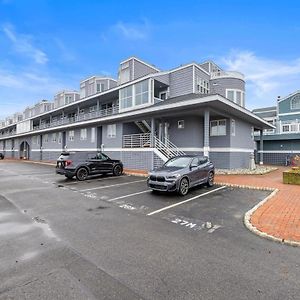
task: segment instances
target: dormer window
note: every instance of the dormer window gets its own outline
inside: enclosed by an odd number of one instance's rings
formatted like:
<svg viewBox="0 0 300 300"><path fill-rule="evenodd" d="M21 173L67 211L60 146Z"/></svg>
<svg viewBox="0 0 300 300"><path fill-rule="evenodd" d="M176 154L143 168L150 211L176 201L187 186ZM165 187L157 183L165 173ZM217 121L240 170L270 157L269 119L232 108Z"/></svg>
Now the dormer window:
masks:
<svg viewBox="0 0 300 300"><path fill-rule="evenodd" d="M201 78L197 76L196 83L196 89L197 93L204 94L208 94L209 92L209 83L208 81Z"/></svg>
<svg viewBox="0 0 300 300"><path fill-rule="evenodd" d="M291 109L295 110L296 109L300 109L300 94L296 95L291 99Z"/></svg>

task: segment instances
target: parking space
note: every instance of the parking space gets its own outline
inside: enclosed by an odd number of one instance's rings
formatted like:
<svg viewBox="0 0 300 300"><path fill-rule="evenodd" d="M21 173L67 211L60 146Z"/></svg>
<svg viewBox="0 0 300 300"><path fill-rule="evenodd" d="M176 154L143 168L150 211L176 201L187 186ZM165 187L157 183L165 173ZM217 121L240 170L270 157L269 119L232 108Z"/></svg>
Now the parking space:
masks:
<svg viewBox="0 0 300 300"><path fill-rule="evenodd" d="M183 197L174 192L170 193L154 192L146 186L146 178L136 176L124 175L117 177L109 175L94 176L85 181L79 181L55 174L53 167L41 165L37 165L19 164L20 170L18 176L24 176L20 188L25 190L32 180L37 180L41 182L38 188L48 188L49 184L58 188L66 189L82 196L82 201L94 200L93 204L97 209L97 201L104 201L122 209L135 213L140 213L144 215L148 218L159 218L189 230L213 233L223 228L233 228L238 220L242 227L243 208L239 208L239 203L245 201L245 203L251 201L251 194L242 190L229 188L222 186L207 187L203 185L191 189L189 193ZM8 181L10 175L16 174L17 167L14 164L8 174ZM96 211L91 206L90 211ZM260 193L266 196L267 193Z"/></svg>

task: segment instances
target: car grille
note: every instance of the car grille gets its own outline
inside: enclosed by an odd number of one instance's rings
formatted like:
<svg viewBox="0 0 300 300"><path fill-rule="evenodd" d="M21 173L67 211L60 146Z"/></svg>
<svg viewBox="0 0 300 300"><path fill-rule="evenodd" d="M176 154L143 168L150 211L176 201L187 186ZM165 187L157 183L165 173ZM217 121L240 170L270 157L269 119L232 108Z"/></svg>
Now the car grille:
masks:
<svg viewBox="0 0 300 300"><path fill-rule="evenodd" d="M165 177L163 176L159 176L151 175L150 178L151 181L164 182L165 182Z"/></svg>
<svg viewBox="0 0 300 300"><path fill-rule="evenodd" d="M164 191L165 190L167 190L167 187L162 185L152 184L149 185L150 187L151 188Z"/></svg>

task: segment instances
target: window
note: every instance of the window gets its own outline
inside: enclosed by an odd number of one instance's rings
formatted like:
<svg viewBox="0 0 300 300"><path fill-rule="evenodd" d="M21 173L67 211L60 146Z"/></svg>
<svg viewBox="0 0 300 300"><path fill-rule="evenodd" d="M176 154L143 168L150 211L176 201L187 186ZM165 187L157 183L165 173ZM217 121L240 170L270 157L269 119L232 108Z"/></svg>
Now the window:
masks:
<svg viewBox="0 0 300 300"><path fill-rule="evenodd" d="M52 142L57 142L57 134L56 133L52 133Z"/></svg>
<svg viewBox="0 0 300 300"><path fill-rule="evenodd" d="M81 129L80 132L80 140L87 140L87 129L85 128L86 129Z"/></svg>
<svg viewBox="0 0 300 300"><path fill-rule="evenodd" d="M245 92L241 90L233 89L226 89L226 98L235 103L239 105L244 107L245 105Z"/></svg>
<svg viewBox="0 0 300 300"><path fill-rule="evenodd" d="M231 119L231 135L234 136L235 136L235 132L236 128L235 121L234 119Z"/></svg>
<svg viewBox="0 0 300 300"><path fill-rule="evenodd" d="M210 122L210 135L213 136L225 136L226 134L226 120L215 120Z"/></svg>
<svg viewBox="0 0 300 300"><path fill-rule="evenodd" d="M179 120L178 123L178 129L184 129L184 120Z"/></svg>
<svg viewBox="0 0 300 300"><path fill-rule="evenodd" d="M105 87L104 83L97 83L97 92L100 93L98 92L103 92L104 90L104 85Z"/></svg>
<svg viewBox="0 0 300 300"><path fill-rule="evenodd" d="M143 81L141 82L136 84L135 87L135 105L139 105L148 103L148 81Z"/></svg>
<svg viewBox="0 0 300 300"><path fill-rule="evenodd" d="M209 83L208 81L203 79L198 76L197 75L196 84L197 88L197 92L201 94L208 94L209 92Z"/></svg>
<svg viewBox="0 0 300 300"><path fill-rule="evenodd" d="M290 130L290 126L288 125L282 125L282 132L289 132Z"/></svg>
<svg viewBox="0 0 300 300"><path fill-rule="evenodd" d="M48 134L45 134L43 139L44 143L48 143Z"/></svg>
<svg viewBox="0 0 300 300"><path fill-rule="evenodd" d="M300 109L300 94L296 95L291 99L291 109Z"/></svg>
<svg viewBox="0 0 300 300"><path fill-rule="evenodd" d="M110 138L115 138L116 136L116 124L110 124L112 125L108 125L107 128L107 137Z"/></svg>
<svg viewBox="0 0 300 300"><path fill-rule="evenodd" d="M60 131L58 134L58 143L61 144L62 142L62 134Z"/></svg>
<svg viewBox="0 0 300 300"><path fill-rule="evenodd" d="M120 104L122 109L126 109L132 107L133 105L133 86L129 86L129 87L124 88L120 90Z"/></svg>
<svg viewBox="0 0 300 300"><path fill-rule="evenodd" d="M92 127L94 128L91 128L91 142L94 143L95 143L96 137L96 128Z"/></svg>
<svg viewBox="0 0 300 300"><path fill-rule="evenodd" d="M68 133L69 141L74 141L74 130L70 130Z"/></svg>

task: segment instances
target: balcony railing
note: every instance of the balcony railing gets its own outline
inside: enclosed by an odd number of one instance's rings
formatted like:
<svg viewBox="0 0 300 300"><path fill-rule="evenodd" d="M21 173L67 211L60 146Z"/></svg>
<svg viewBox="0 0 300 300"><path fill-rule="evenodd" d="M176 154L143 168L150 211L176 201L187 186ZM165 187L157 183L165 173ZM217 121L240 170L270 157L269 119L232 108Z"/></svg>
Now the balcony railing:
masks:
<svg viewBox="0 0 300 300"><path fill-rule="evenodd" d="M46 123L39 125L33 127L33 130L38 130L55 127L62 125L70 124L82 121L89 120L101 117L109 116L114 115L119 113L119 106L113 106L113 107L106 109L95 111L88 113L83 113L73 117L65 117L61 119L52 121L51 123Z"/></svg>
<svg viewBox="0 0 300 300"><path fill-rule="evenodd" d="M143 134L139 134L123 135L123 148L140 148L151 147L151 133L145 133Z"/></svg>
<svg viewBox="0 0 300 300"><path fill-rule="evenodd" d="M218 71L220 72L215 72L211 73L211 79L226 78L235 78L239 79L244 80L244 75L242 73L235 71Z"/></svg>
<svg viewBox="0 0 300 300"><path fill-rule="evenodd" d="M277 127L274 129L265 129L263 132L264 135L286 134L289 134L300 133L300 120L296 120L298 119L291 121L290 120L286 121L278 121L273 125ZM253 135L258 136L259 134L260 133L256 131Z"/></svg>

